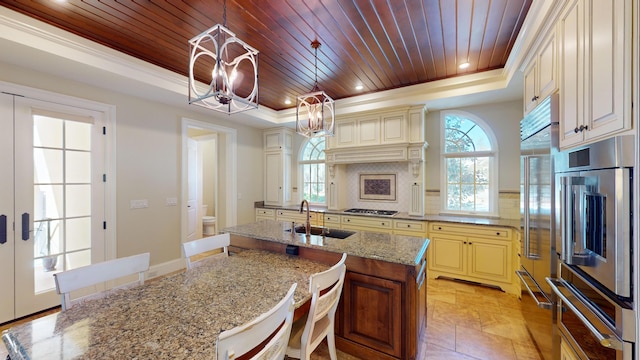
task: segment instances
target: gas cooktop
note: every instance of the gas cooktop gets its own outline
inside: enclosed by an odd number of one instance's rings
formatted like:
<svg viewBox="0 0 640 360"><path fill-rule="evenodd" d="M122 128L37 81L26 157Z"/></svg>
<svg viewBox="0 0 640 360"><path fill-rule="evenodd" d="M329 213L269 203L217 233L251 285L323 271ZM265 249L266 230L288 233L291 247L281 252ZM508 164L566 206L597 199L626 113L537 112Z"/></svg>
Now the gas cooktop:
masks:
<svg viewBox="0 0 640 360"><path fill-rule="evenodd" d="M398 213L396 212L398 211L386 210L362 209L363 208L361 208L351 208L343 211L346 213L362 214L366 215L385 216L393 216Z"/></svg>

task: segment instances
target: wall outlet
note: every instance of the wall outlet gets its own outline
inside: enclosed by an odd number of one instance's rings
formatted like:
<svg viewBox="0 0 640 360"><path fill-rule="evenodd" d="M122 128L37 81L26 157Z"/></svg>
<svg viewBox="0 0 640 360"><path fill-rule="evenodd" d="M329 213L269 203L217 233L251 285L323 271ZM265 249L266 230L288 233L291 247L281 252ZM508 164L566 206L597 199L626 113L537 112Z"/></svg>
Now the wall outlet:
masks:
<svg viewBox="0 0 640 360"><path fill-rule="evenodd" d="M169 206L177 206L177 198L166 198L166 205Z"/></svg>
<svg viewBox="0 0 640 360"><path fill-rule="evenodd" d="M135 209L148 208L148 200L146 199L142 199L140 200L130 200L130 209Z"/></svg>

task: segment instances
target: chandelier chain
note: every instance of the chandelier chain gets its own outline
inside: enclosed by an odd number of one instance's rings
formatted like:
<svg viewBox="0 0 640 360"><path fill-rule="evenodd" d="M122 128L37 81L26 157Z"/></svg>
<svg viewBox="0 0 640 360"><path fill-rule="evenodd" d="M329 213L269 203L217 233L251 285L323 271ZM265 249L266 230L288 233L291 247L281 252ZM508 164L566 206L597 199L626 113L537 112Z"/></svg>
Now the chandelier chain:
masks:
<svg viewBox="0 0 640 360"><path fill-rule="evenodd" d="M223 25L226 29L227 25L226 11L227 9L226 0L224 0L223 3Z"/></svg>

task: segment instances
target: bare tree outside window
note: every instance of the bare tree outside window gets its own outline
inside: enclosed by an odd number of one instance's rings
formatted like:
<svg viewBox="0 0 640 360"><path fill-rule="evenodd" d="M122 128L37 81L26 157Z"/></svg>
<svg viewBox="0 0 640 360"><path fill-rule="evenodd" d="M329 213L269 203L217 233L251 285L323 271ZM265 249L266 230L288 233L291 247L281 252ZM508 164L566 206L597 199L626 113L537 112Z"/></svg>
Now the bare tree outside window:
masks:
<svg viewBox="0 0 640 360"><path fill-rule="evenodd" d="M303 198L308 200L310 203L321 204L326 204L325 185L325 137L317 137L315 138L310 138L303 144L300 161L302 172L302 189Z"/></svg>
<svg viewBox="0 0 640 360"><path fill-rule="evenodd" d="M459 111L444 114L443 135L444 141L443 151L445 190L444 210L448 212L473 213L490 213L493 208L491 191L494 187L492 176L492 170L494 154L494 150L490 136L477 119L472 119Z"/></svg>

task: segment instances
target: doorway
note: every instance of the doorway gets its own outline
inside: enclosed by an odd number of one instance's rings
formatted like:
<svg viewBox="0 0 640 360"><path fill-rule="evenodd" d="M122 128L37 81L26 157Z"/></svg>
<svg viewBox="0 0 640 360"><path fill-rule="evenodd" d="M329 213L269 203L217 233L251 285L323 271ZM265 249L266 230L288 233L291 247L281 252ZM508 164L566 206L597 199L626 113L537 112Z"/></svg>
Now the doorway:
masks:
<svg viewBox="0 0 640 360"><path fill-rule="evenodd" d="M224 227L236 225L237 219L237 210L236 130L220 126L188 119L183 119L182 126L182 148L183 152L182 161L182 196L183 200L182 225L182 242L191 241L203 237L203 219L205 215L210 217L215 216L215 233Z"/></svg>
<svg viewBox="0 0 640 360"><path fill-rule="evenodd" d="M11 320L59 305L59 296L55 293L54 273L105 260L106 245L106 186L103 180L106 173L105 159L106 139L105 113L99 111L0 92L0 142L2 146L0 189L0 288L8 292L0 299L0 323Z"/></svg>

